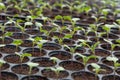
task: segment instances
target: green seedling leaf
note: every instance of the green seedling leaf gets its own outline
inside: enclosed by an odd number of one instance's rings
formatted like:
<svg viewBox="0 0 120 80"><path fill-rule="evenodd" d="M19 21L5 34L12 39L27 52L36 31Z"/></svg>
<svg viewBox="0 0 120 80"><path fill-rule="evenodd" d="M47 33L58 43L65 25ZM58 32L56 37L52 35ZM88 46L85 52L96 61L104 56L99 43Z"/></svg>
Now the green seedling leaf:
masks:
<svg viewBox="0 0 120 80"><path fill-rule="evenodd" d="M98 22L98 18L97 17L93 15L93 16L90 17L93 18L94 18L96 22Z"/></svg>
<svg viewBox="0 0 120 80"><path fill-rule="evenodd" d="M91 9L91 7L89 6L85 6L84 9L84 11L88 13Z"/></svg>
<svg viewBox="0 0 120 80"><path fill-rule="evenodd" d="M62 71L66 70L62 67L54 67L56 68L51 68L51 70L55 72L57 76L59 75L60 71Z"/></svg>
<svg viewBox="0 0 120 80"><path fill-rule="evenodd" d="M21 54L17 52L15 52L15 54L21 57L30 57L33 56L29 53L25 53Z"/></svg>
<svg viewBox="0 0 120 80"><path fill-rule="evenodd" d="M112 52L117 45L118 47L118 44L114 44L110 41L106 39L103 39L111 45L111 48Z"/></svg>
<svg viewBox="0 0 120 80"><path fill-rule="evenodd" d="M81 19L78 18L72 18L73 23L74 22L76 22Z"/></svg>
<svg viewBox="0 0 120 80"><path fill-rule="evenodd" d="M26 19L28 21L32 20L32 16L27 16Z"/></svg>
<svg viewBox="0 0 120 80"><path fill-rule="evenodd" d="M47 17L42 16L43 21L44 20L47 20L49 18Z"/></svg>
<svg viewBox="0 0 120 80"><path fill-rule="evenodd" d="M7 32L3 35L6 36L12 36L14 34L11 32Z"/></svg>
<svg viewBox="0 0 120 80"><path fill-rule="evenodd" d="M39 40L39 42L43 44L44 43L48 42L48 40Z"/></svg>
<svg viewBox="0 0 120 80"><path fill-rule="evenodd" d="M42 37L37 37L33 38L35 42L38 42L42 40Z"/></svg>
<svg viewBox="0 0 120 80"><path fill-rule="evenodd" d="M24 25L26 26L30 26L34 24L31 22L25 22Z"/></svg>
<svg viewBox="0 0 120 80"><path fill-rule="evenodd" d="M120 44L120 39L117 39L116 42Z"/></svg>
<svg viewBox="0 0 120 80"><path fill-rule="evenodd" d="M108 32L106 33L110 32L111 27L105 25L104 27L103 25L103 29L106 31Z"/></svg>
<svg viewBox="0 0 120 80"><path fill-rule="evenodd" d="M55 64L58 59L59 58L54 57L50 57L50 60L54 60L53 61Z"/></svg>
<svg viewBox="0 0 120 80"><path fill-rule="evenodd" d="M80 57L84 58L87 57L79 53L76 53L76 55L80 56Z"/></svg>
<svg viewBox="0 0 120 80"><path fill-rule="evenodd" d="M52 68L50 69L56 72L64 71L65 69L62 67L58 67L56 68Z"/></svg>
<svg viewBox="0 0 120 80"><path fill-rule="evenodd" d="M67 39L73 38L72 37L72 35L71 34L67 34L63 37Z"/></svg>
<svg viewBox="0 0 120 80"><path fill-rule="evenodd" d="M116 67L120 67L120 63L116 63L115 66Z"/></svg>
<svg viewBox="0 0 120 80"><path fill-rule="evenodd" d="M86 40L80 39L77 40L83 43L84 42L86 42Z"/></svg>
<svg viewBox="0 0 120 80"><path fill-rule="evenodd" d="M64 47L70 50L71 49L68 45L64 45Z"/></svg>
<svg viewBox="0 0 120 80"><path fill-rule="evenodd" d="M94 55L87 56L81 55L83 54L75 53L79 56L82 57L84 65L86 65L86 63L87 63L89 59L94 59L98 57Z"/></svg>
<svg viewBox="0 0 120 80"><path fill-rule="evenodd" d="M37 67L39 64L38 63L28 62L27 65L31 67Z"/></svg>
<svg viewBox="0 0 120 80"><path fill-rule="evenodd" d="M112 11L109 9L103 9L102 12L105 16L110 12Z"/></svg>
<svg viewBox="0 0 120 80"><path fill-rule="evenodd" d="M1 23L0 25L0 29L2 30L3 33L5 29L5 25L4 27Z"/></svg>
<svg viewBox="0 0 120 80"><path fill-rule="evenodd" d="M37 22L35 22L35 25L38 27L42 27L43 25L41 23Z"/></svg>
<svg viewBox="0 0 120 80"><path fill-rule="evenodd" d="M15 40L14 39L13 44L18 45L20 45L24 42L21 40Z"/></svg>
<svg viewBox="0 0 120 80"><path fill-rule="evenodd" d="M4 3L1 3L0 1L0 10L5 9L5 7Z"/></svg>
<svg viewBox="0 0 120 80"><path fill-rule="evenodd" d="M119 25L120 23L120 19L118 19L116 20Z"/></svg>
<svg viewBox="0 0 120 80"><path fill-rule="evenodd" d="M63 16L63 19L69 21L71 21L71 16Z"/></svg>
<svg viewBox="0 0 120 80"><path fill-rule="evenodd" d="M61 15L57 15L56 17L55 15L55 20L63 20L63 17Z"/></svg>
<svg viewBox="0 0 120 80"><path fill-rule="evenodd" d="M101 69L101 68L98 64L94 63L91 63L91 65L94 69L92 70L95 71L96 75L101 71L107 71L105 69Z"/></svg>
<svg viewBox="0 0 120 80"><path fill-rule="evenodd" d="M109 61L113 61L115 64L119 59L117 57L113 56L108 56L106 59Z"/></svg>
<svg viewBox="0 0 120 80"><path fill-rule="evenodd" d="M29 40L34 41L34 38L31 38L30 36Z"/></svg>
<svg viewBox="0 0 120 80"><path fill-rule="evenodd" d="M90 65L96 69L100 69L101 68L98 64L94 63L90 63L92 64Z"/></svg>
<svg viewBox="0 0 120 80"><path fill-rule="evenodd" d="M97 42L91 46L87 45L89 47L93 54L95 53L96 46L97 47L100 43L101 42Z"/></svg>
<svg viewBox="0 0 120 80"><path fill-rule="evenodd" d="M14 53L19 56L21 61L22 62L25 56L26 57L31 57L33 55L29 53L25 53L21 54L17 52Z"/></svg>
<svg viewBox="0 0 120 80"><path fill-rule="evenodd" d="M29 62L26 64L30 67L29 72L29 74L31 74L32 68L35 67L39 66L39 64L37 63Z"/></svg>

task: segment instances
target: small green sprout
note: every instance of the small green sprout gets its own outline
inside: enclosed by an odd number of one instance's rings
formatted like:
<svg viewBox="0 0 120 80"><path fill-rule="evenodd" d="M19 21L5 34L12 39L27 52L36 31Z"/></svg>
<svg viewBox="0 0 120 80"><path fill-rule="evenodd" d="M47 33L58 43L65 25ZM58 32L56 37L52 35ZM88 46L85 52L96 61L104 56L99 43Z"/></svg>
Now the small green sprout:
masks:
<svg viewBox="0 0 120 80"><path fill-rule="evenodd" d="M4 8L5 10L5 4L0 2L0 10L1 12Z"/></svg>
<svg viewBox="0 0 120 80"><path fill-rule="evenodd" d="M92 70L95 71L96 77L95 75L95 80L97 80L97 75L98 75L100 71L107 71L105 69L101 69L101 68L98 64L94 63L91 63L91 65L94 69Z"/></svg>
<svg viewBox="0 0 120 80"><path fill-rule="evenodd" d="M25 22L24 25L24 27L33 25L33 23L31 22Z"/></svg>
<svg viewBox="0 0 120 80"><path fill-rule="evenodd" d="M20 57L20 62L22 63L24 58L26 57L30 57L33 56L29 53L23 53L21 54L17 52L14 53Z"/></svg>
<svg viewBox="0 0 120 80"><path fill-rule="evenodd" d="M57 15L56 17L55 15L55 20L61 20L62 21L62 25L64 25L64 20L62 16L61 15Z"/></svg>
<svg viewBox="0 0 120 80"><path fill-rule="evenodd" d="M7 32L3 34L2 37L2 43L4 43L5 39L5 37L8 37L13 35L13 33L11 32Z"/></svg>
<svg viewBox="0 0 120 80"><path fill-rule="evenodd" d="M51 68L51 70L55 72L57 76L58 79L59 77L60 71L62 71L66 70L62 67L58 67L56 68Z"/></svg>
<svg viewBox="0 0 120 80"><path fill-rule="evenodd" d="M118 69L116 68L120 66L120 63L116 62L119 60L117 57L113 56L108 56L106 59L106 60L114 62L114 70Z"/></svg>
<svg viewBox="0 0 120 80"><path fill-rule="evenodd" d="M99 41L95 43L91 46L88 44L86 44L88 43L84 40L79 39L80 42L83 42L81 43L83 46L87 46L91 51L93 55L95 55L95 51L96 47L101 43Z"/></svg>
<svg viewBox="0 0 120 80"><path fill-rule="evenodd" d="M74 47L69 47L68 45L64 45L64 48L66 48L71 51L69 52L72 54L72 58L73 58L73 54L75 54L75 50L79 47L81 47L81 45L77 45Z"/></svg>
<svg viewBox="0 0 120 80"><path fill-rule="evenodd" d="M120 68L120 63L116 61L120 60L116 57L114 56L108 56L106 59L106 60L111 61L113 62L114 68L114 75L115 75L115 71L116 71L119 66ZM114 76L114 80L115 80L115 76Z"/></svg>
<svg viewBox="0 0 120 80"><path fill-rule="evenodd" d="M54 64L58 61L56 60L60 60L58 58L54 57L50 57L50 60L52 60Z"/></svg>
<svg viewBox="0 0 120 80"><path fill-rule="evenodd" d="M111 29L111 26L107 24L102 27L106 32L107 34L107 40L109 38L109 34Z"/></svg>
<svg viewBox="0 0 120 80"><path fill-rule="evenodd" d="M48 40L44 40L42 39L37 42L37 46L38 46L40 50L40 54L44 43L48 42Z"/></svg>
<svg viewBox="0 0 120 80"><path fill-rule="evenodd" d="M31 75L32 69L34 67L40 66L39 65L38 63L28 62L27 64L29 67L29 75Z"/></svg>
<svg viewBox="0 0 120 80"><path fill-rule="evenodd" d="M22 44L24 42L21 40L15 40L14 39L13 44L16 45L16 51L18 51L18 46Z"/></svg>
<svg viewBox="0 0 120 80"><path fill-rule="evenodd" d="M58 80L60 72L66 70L62 67L55 67L51 68L47 67L46 70L50 70L54 71L57 77L57 79L55 80Z"/></svg>
<svg viewBox="0 0 120 80"><path fill-rule="evenodd" d="M80 56L82 58L84 66L86 66L87 62L91 59L95 59L98 58L98 57L94 55L86 56L83 55L79 53L76 53L76 55Z"/></svg>
<svg viewBox="0 0 120 80"><path fill-rule="evenodd" d="M107 16L110 11L111 13L111 10L109 9L103 9L102 12L103 15L106 16Z"/></svg>
<svg viewBox="0 0 120 80"><path fill-rule="evenodd" d="M117 45L118 47L118 44L114 44L110 41L106 39L103 39L110 44L111 48L111 54L112 52Z"/></svg>
<svg viewBox="0 0 120 80"><path fill-rule="evenodd" d="M79 18L72 18L72 21L71 21L73 25L73 27L76 23L76 22L80 20Z"/></svg>

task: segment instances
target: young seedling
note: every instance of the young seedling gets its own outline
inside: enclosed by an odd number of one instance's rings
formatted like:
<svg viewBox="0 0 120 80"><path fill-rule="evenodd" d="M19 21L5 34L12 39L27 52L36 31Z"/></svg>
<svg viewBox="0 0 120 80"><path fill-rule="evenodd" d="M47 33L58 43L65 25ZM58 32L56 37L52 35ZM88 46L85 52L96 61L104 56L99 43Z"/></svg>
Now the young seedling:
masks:
<svg viewBox="0 0 120 80"><path fill-rule="evenodd" d="M34 48L35 44L36 44L40 41L38 40L42 40L42 38L40 37L36 37L34 38L30 38L28 39L32 41L32 48L33 50L32 51L34 52Z"/></svg>
<svg viewBox="0 0 120 80"><path fill-rule="evenodd" d="M42 39L37 42L37 46L39 47L40 51L41 54L42 48L44 43L48 42L48 40L44 40L41 38Z"/></svg>
<svg viewBox="0 0 120 80"><path fill-rule="evenodd" d="M54 64L59 60L57 57L50 57L50 60L52 60Z"/></svg>
<svg viewBox="0 0 120 80"><path fill-rule="evenodd" d="M61 35L63 32L63 30L67 29L67 26L64 26L60 27L62 26L57 26L58 30L60 34L59 37L63 37Z"/></svg>
<svg viewBox="0 0 120 80"><path fill-rule="evenodd" d="M88 5L83 7L83 12L84 10L87 14L88 16L88 14L91 9L92 8Z"/></svg>
<svg viewBox="0 0 120 80"><path fill-rule="evenodd" d="M30 78L32 71L33 67L36 67L40 65L38 63L28 62L27 64L29 67L29 80L30 80Z"/></svg>
<svg viewBox="0 0 120 80"><path fill-rule="evenodd" d="M96 32L97 32L98 28L99 27L95 24L90 24L91 31L92 30ZM96 36L97 36L97 35L96 34Z"/></svg>
<svg viewBox="0 0 120 80"><path fill-rule="evenodd" d="M113 56L108 56L106 59L106 60L111 61L113 62L114 68L114 75L115 75L115 71L116 71L119 66L120 68L120 63L116 62L119 60L117 57ZM114 76L114 80L115 80L115 76Z"/></svg>
<svg viewBox="0 0 120 80"><path fill-rule="evenodd" d="M72 55L72 60L75 53L75 50L79 47L81 47L81 45L77 45L74 47L69 47L68 45L64 45L64 48L67 48L70 52Z"/></svg>
<svg viewBox="0 0 120 80"><path fill-rule="evenodd" d="M35 24L38 28L42 28L43 25L41 24L43 23L35 22Z"/></svg>
<svg viewBox="0 0 120 80"><path fill-rule="evenodd" d="M49 40L50 33L56 31L58 29L55 27L53 28L49 31L45 30L43 31L47 37L47 40Z"/></svg>
<svg viewBox="0 0 120 80"><path fill-rule="evenodd" d="M44 24L45 25L48 20L51 20L47 17L42 16L42 17Z"/></svg>
<svg viewBox="0 0 120 80"><path fill-rule="evenodd" d="M71 19L71 16L63 16L63 20L67 21L71 21L72 17Z"/></svg>
<svg viewBox="0 0 120 80"><path fill-rule="evenodd" d="M17 52L14 53L20 57L20 65L22 63L25 57L29 57L33 56L29 53L23 53L21 54Z"/></svg>
<svg viewBox="0 0 120 80"><path fill-rule="evenodd" d="M2 37L2 42L4 45L5 41L5 37L8 37L13 35L13 33L11 32L7 32L3 34Z"/></svg>
<svg viewBox="0 0 120 80"><path fill-rule="evenodd" d="M54 71L57 77L57 79L55 80L59 80L59 76L60 72L66 70L62 67L54 67L56 68L51 68L52 71Z"/></svg>
<svg viewBox="0 0 120 80"><path fill-rule="evenodd" d="M91 51L93 55L95 55L95 51L96 47L101 43L99 42L97 42L90 46L91 45L87 44L88 43L84 40L80 40L80 39L78 40L83 43L80 43L84 46L87 46Z"/></svg>
<svg viewBox="0 0 120 80"><path fill-rule="evenodd" d="M73 27L75 27L76 22L81 19L77 18L72 18L71 22Z"/></svg>
<svg viewBox="0 0 120 80"><path fill-rule="evenodd" d="M114 40L119 44L120 44L120 39L116 39L118 40Z"/></svg>
<svg viewBox="0 0 120 80"><path fill-rule="evenodd" d="M16 47L16 53L18 50L18 46L22 44L24 42L21 40L14 40L13 43Z"/></svg>
<svg viewBox="0 0 120 80"><path fill-rule="evenodd" d="M20 68L22 69L22 63L25 57L29 57L33 56L29 53L23 53L21 54L17 52L14 53L20 57L20 65L21 67Z"/></svg>
<svg viewBox="0 0 120 80"><path fill-rule="evenodd" d="M97 80L97 75L98 75L100 71L107 71L105 69L101 69L101 68L98 64L94 63L91 63L91 65L94 69L92 70L95 71L96 76L95 74L95 80Z"/></svg>
<svg viewBox="0 0 120 80"><path fill-rule="evenodd" d="M61 15L57 15L56 17L55 15L55 20L61 20L63 26L64 24L64 20L62 16Z"/></svg>
<svg viewBox="0 0 120 80"><path fill-rule="evenodd" d="M93 55L95 55L95 50L96 48L100 43L101 42L97 42L92 45L93 46L87 45L90 49Z"/></svg>
<svg viewBox="0 0 120 80"><path fill-rule="evenodd" d="M109 37L109 35L111 28L115 26L116 25L112 25L106 24L102 27L106 32L107 36L107 40Z"/></svg>
<svg viewBox="0 0 120 80"><path fill-rule="evenodd" d="M34 24L31 22L25 22L24 24L24 28L25 30L26 26L31 26ZM33 27L31 27L31 28L32 28Z"/></svg>
<svg viewBox="0 0 120 80"><path fill-rule="evenodd" d="M120 44L115 44L110 41L106 39L103 39L110 44L111 49L111 53L112 53L115 47L119 45Z"/></svg>
<svg viewBox="0 0 120 80"><path fill-rule="evenodd" d="M86 56L79 53L76 53L76 55L80 56L82 58L84 66L86 66L87 62L91 59L95 59L98 58L98 57L94 55Z"/></svg>
<svg viewBox="0 0 120 80"><path fill-rule="evenodd" d="M2 77L1 74L1 69L4 63L5 65L6 62L4 60L0 59L0 79Z"/></svg>
<svg viewBox="0 0 120 80"><path fill-rule="evenodd" d="M107 16L110 11L111 13L111 10L109 9L104 9L103 8L102 13L105 17Z"/></svg>
<svg viewBox="0 0 120 80"><path fill-rule="evenodd" d="M58 37L59 36L54 36L54 37L58 42L61 46L63 43L64 38Z"/></svg>
<svg viewBox="0 0 120 80"><path fill-rule="evenodd" d="M0 13L4 8L5 10L5 4L0 2Z"/></svg>

